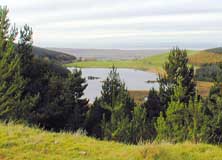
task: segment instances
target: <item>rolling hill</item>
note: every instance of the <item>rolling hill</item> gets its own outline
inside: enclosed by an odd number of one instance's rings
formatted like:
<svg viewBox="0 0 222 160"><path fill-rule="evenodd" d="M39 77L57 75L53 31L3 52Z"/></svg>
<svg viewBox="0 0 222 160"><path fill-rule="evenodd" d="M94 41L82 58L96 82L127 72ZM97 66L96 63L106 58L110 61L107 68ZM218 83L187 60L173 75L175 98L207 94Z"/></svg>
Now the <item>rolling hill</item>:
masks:
<svg viewBox="0 0 222 160"><path fill-rule="evenodd" d="M207 49L206 51L208 52L221 54L222 52L222 47L218 47L218 48Z"/></svg>
<svg viewBox="0 0 222 160"><path fill-rule="evenodd" d="M189 63L193 64L194 65L199 66L205 64L210 64L215 63L222 62L222 47L218 48L208 49L206 50L200 51L195 54L190 56L189 59Z"/></svg>
<svg viewBox="0 0 222 160"><path fill-rule="evenodd" d="M150 56L170 51L167 49L145 49L135 50L113 49L83 49L65 48L49 48L49 49L61 52L70 53L68 54L73 55L80 59L91 60L125 60L140 59Z"/></svg>
<svg viewBox="0 0 222 160"><path fill-rule="evenodd" d="M9 124L7 125L0 122L0 160L22 160L26 159L39 160L69 160L73 159L78 160L144 160L210 160L208 159L217 160L221 160L222 154L222 150L220 146L216 146L205 144L193 144L188 142L180 144L171 144L167 143L159 144L154 144L128 145L114 142L110 141L101 141L82 135L78 133L70 134L72 133L56 133L44 131L36 128L31 128L21 125Z"/></svg>
<svg viewBox="0 0 222 160"><path fill-rule="evenodd" d="M75 56L71 55L68 54L60 51L56 51L47 49L34 46L33 49L33 51L32 51L35 56L49 59L55 61L62 63L69 63L75 60L76 58Z"/></svg>
<svg viewBox="0 0 222 160"><path fill-rule="evenodd" d="M68 67L77 67L75 66L82 68L110 68L114 65L118 68L130 68L143 70L147 70L156 72L160 72L162 71L162 67L164 63L167 59L169 54L169 52L164 53L150 56L147 57L142 59L124 60L97 60L83 61L75 62L65 65ZM188 56L194 55L199 51L196 51L188 50Z"/></svg>

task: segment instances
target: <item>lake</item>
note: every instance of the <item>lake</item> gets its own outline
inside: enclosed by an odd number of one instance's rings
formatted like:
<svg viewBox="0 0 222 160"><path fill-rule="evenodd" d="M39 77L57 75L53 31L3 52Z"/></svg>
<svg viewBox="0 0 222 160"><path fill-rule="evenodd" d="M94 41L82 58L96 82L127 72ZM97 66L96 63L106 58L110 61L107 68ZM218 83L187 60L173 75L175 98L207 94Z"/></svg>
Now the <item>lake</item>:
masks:
<svg viewBox="0 0 222 160"><path fill-rule="evenodd" d="M122 81L124 81L128 90L148 90L152 88L158 89L157 88L159 87L158 83L147 83L147 81L156 81L156 80L158 77L158 75L154 73L150 72L137 70L133 69L117 69L117 71L119 74ZM95 99L95 98L100 96L101 95L102 83L107 77L111 69L103 68L82 68L82 76L87 79L88 86L85 91L85 93L84 97L88 98L91 101L89 102L93 102ZM88 77L97 77L100 79L91 79ZM73 70L74 68L75 67L70 67L69 70Z"/></svg>

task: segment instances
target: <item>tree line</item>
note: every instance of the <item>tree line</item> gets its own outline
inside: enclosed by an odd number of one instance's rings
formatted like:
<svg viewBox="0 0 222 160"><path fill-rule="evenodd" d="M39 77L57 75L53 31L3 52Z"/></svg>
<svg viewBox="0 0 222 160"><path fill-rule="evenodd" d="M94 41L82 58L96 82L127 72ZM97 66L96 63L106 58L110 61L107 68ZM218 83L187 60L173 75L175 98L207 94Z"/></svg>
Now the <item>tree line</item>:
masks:
<svg viewBox="0 0 222 160"><path fill-rule="evenodd" d="M222 97L220 84L216 83L211 89L208 97L205 98L198 95L194 78L194 68L188 64L188 59L186 50L182 50L175 48L171 50L168 58L163 67L165 72L158 77L159 88L158 92L152 88L147 96L147 100L142 105L137 105L130 96L124 82L120 78L117 70L114 66L102 86L101 96L97 98L92 105L88 105L88 100L82 97L87 86L86 81L82 76L81 70L74 70L71 72L57 63L48 60L33 56L32 51L32 29L26 25L22 28L18 30L16 27L11 25L7 15L9 10L5 7L0 7L0 113L0 119L5 122L16 121L24 123L28 125L37 125L42 128L49 130L58 131L64 130L74 132L80 129L86 130L87 135L102 139L120 141L120 142L136 144L143 141L155 141L160 142L165 141L174 143L186 141L191 141L195 143L201 142L218 144L222 142Z"/></svg>

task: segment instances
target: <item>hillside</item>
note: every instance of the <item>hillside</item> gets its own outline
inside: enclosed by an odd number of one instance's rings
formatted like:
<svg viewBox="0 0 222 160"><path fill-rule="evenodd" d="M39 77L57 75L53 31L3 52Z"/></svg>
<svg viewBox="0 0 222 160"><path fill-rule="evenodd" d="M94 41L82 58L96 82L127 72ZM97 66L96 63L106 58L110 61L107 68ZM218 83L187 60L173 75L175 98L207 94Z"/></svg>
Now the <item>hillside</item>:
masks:
<svg viewBox="0 0 222 160"><path fill-rule="evenodd" d="M67 54L67 53L56 51L51 50L38 47L34 46L33 49L33 54L38 57L47 58L51 60L57 61L61 63L69 63L75 60L76 58L75 56Z"/></svg>
<svg viewBox="0 0 222 160"><path fill-rule="evenodd" d="M189 59L189 63L191 63L191 64L199 66L203 64L210 64L220 62L222 62L222 54L218 54L219 52L217 53L213 52L209 52L214 50L209 50L207 51L201 51L195 54L190 56Z"/></svg>
<svg viewBox="0 0 222 160"><path fill-rule="evenodd" d="M148 56L149 56L166 52L168 52L168 50L166 49L150 49L136 50L112 49L83 49L65 48L49 48L52 50L68 53L82 59L91 60L125 60L140 59L144 58Z"/></svg>
<svg viewBox="0 0 222 160"><path fill-rule="evenodd" d="M129 160L127 159L136 160L145 160L143 159L152 160L210 160L208 159L217 160L222 160L222 149L221 147L204 144L199 144L197 145L189 143L179 144L174 145L170 144L157 144L137 145L139 146L131 145L127 145L114 142L101 141L91 138L77 134L63 133L55 133L43 131L39 129L28 128L21 125L15 125L11 124L7 125L0 123L0 160L25 160L23 159L42 160L46 159L48 160L56 159L57 160L68 160L72 159L85 160Z"/></svg>
<svg viewBox="0 0 222 160"><path fill-rule="evenodd" d="M159 54L157 55L149 56L145 58L141 59L127 60L105 60L101 60L95 61L97 60L91 61L87 61L75 62L65 65L69 67L75 66L85 68L106 68L110 68L114 65L118 68L131 68L143 70L148 70L156 72L161 72L164 62L166 61L169 54L168 52L166 53ZM188 55L190 56L195 54L199 51L188 51Z"/></svg>
<svg viewBox="0 0 222 160"><path fill-rule="evenodd" d="M206 51L208 52L221 54L222 52L222 47L218 47L218 48L207 49Z"/></svg>

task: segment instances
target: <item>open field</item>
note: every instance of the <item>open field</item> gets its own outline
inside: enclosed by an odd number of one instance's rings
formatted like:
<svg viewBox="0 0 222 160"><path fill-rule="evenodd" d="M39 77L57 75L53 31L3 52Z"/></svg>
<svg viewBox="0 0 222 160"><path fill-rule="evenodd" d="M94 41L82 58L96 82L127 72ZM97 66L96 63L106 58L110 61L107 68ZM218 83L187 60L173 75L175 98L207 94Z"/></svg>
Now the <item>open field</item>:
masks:
<svg viewBox="0 0 222 160"><path fill-rule="evenodd" d="M143 70L147 70L155 72L161 72L164 62L166 61L169 54L170 53L162 53L164 54L160 54L152 56L147 57L143 59L133 60L109 60L87 61L75 62L68 64L65 65L68 67L72 67L89 68L111 68L113 65L118 68L130 68ZM200 51L193 51L189 50L188 52L188 56L194 55L195 54L199 52Z"/></svg>
<svg viewBox="0 0 222 160"><path fill-rule="evenodd" d="M41 160L45 159L50 160L68 160L72 159L81 160L146 160L222 160L222 148L218 146L209 145L205 144L194 144L190 143L176 144L170 144L166 143L162 144L145 144L136 146L134 145L129 145L113 142L101 141L78 134L64 133L55 133L44 131L37 129L25 127L21 125L16 125L12 124L6 125L0 122L0 159L3 160L24 160L24 159Z"/></svg>
<svg viewBox="0 0 222 160"><path fill-rule="evenodd" d="M210 89L214 84L211 82L209 82L197 81L197 86L198 94L199 94L204 97L208 96Z"/></svg>
<svg viewBox="0 0 222 160"><path fill-rule="evenodd" d="M148 91L142 90L130 90L129 93L130 95L138 105L144 102L144 100L148 95ZM210 82L197 81L197 86L198 94L204 97L208 96L210 89L213 85L213 84L214 83Z"/></svg>
<svg viewBox="0 0 222 160"><path fill-rule="evenodd" d="M213 63L222 62L222 54L208 52L206 51L201 51L196 54L192 54L194 55L189 56L189 63L190 63L196 66L199 66L203 64L208 64Z"/></svg>

